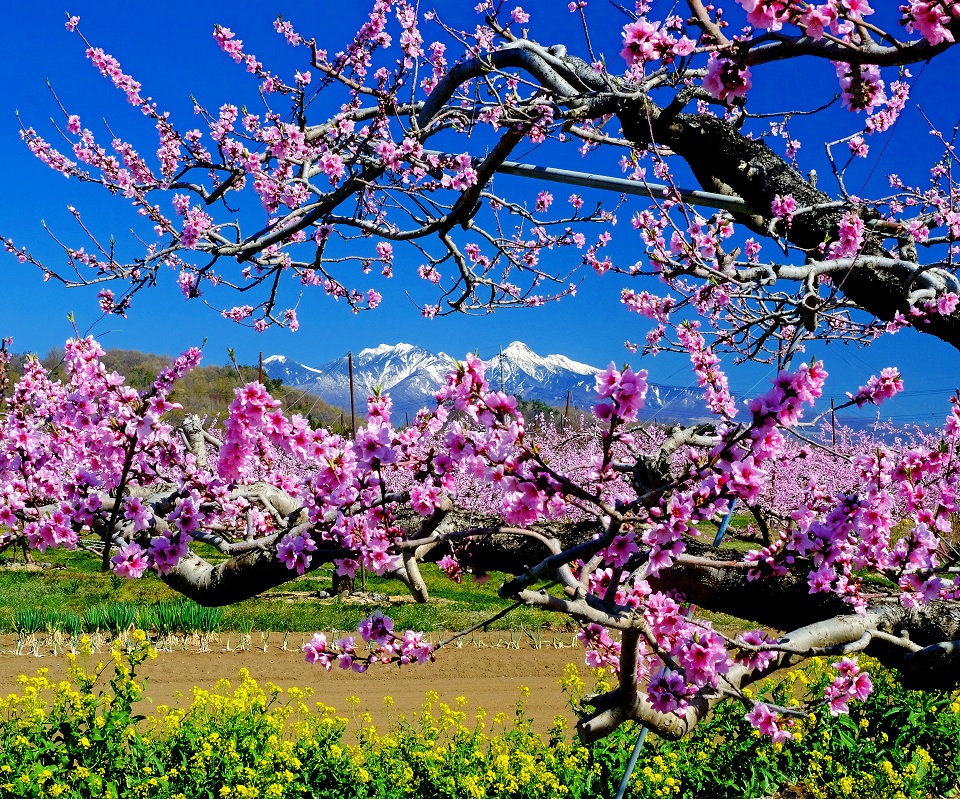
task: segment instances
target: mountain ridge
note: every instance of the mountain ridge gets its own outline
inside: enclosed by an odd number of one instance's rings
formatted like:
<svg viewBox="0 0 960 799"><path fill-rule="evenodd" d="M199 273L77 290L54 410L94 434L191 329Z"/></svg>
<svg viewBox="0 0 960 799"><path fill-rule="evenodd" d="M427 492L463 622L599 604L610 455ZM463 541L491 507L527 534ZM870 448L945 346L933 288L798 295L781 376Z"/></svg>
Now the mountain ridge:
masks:
<svg viewBox="0 0 960 799"><path fill-rule="evenodd" d="M401 342L362 349L353 358L356 412L362 415L366 398L378 389L391 395L395 420L401 422L414 416L418 409L433 404L433 395L444 383L446 374L456 360L442 352L436 354L419 346ZM553 407L565 408L569 399L571 408L587 409L596 403L595 376L602 369L572 359L562 354L539 355L523 342L514 341L487 361L486 376L491 388L531 401L538 400ZM286 385L307 390L322 397L331 404L350 411L349 357L343 356L316 367L307 366L282 355L271 355L263 360L265 372L272 378L281 378ZM651 383L646 405L640 419L684 424L711 418L706 408L702 390Z"/></svg>

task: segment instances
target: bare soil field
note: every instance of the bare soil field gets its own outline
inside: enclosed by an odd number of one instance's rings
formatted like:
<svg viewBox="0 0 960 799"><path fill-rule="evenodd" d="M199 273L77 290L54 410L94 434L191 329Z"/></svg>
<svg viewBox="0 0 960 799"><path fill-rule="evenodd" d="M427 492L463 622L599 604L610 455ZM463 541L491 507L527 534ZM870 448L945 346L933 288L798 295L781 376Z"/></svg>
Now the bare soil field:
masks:
<svg viewBox="0 0 960 799"><path fill-rule="evenodd" d="M362 675L334 668L329 673L319 666L307 664L299 648L309 636L289 634L285 651L279 634L274 633L264 648L256 634L249 649L226 651L227 635L212 640L204 653L193 647L159 652L157 659L145 662L137 674L146 678L145 700L137 709L147 715L156 704L188 706L194 687L211 690L222 677L235 684L240 669L245 668L263 686L270 681L282 687L314 688L314 699L334 707L346 717L354 711L347 697L358 696L357 712L369 712L378 726L384 726L399 713L410 715L421 708L427 691L437 691L441 701L453 705L459 695L467 698L468 719L479 706L491 716L502 711L512 716L523 685L531 690L526 709L537 730L545 732L557 714L574 720L558 683L565 664L577 663L586 677L582 647L532 646L530 642L505 640L508 634L488 634L467 639L460 647L451 644L437 652L435 663L397 667L374 667ZM39 668L47 668L49 679L56 681L66 678L66 656L54 655L50 647L39 647L40 654L14 654L15 636L0 636L0 697L17 690L17 677L22 674L34 675ZM389 713L383 706L386 695L392 697L395 703ZM107 652L91 658L110 660Z"/></svg>

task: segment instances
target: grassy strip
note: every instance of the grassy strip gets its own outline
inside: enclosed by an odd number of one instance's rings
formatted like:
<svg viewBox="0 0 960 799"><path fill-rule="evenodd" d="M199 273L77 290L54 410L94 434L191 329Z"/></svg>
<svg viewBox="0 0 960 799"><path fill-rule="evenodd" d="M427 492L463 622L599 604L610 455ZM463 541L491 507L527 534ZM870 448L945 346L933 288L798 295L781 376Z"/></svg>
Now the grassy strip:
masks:
<svg viewBox="0 0 960 799"><path fill-rule="evenodd" d="M431 563L421 564L421 571L433 601L422 606L408 602L406 588L399 581L367 576L367 593L377 598L373 604L356 604L336 598L316 602L316 593L331 590L332 572L328 575L322 571L297 578L279 588L255 598L204 615L200 606L186 602L150 571L138 580L128 580L100 571L98 562L81 552L49 550L42 555L34 553L41 571L11 570L9 558L0 557L0 633L61 631L70 635L96 631L114 633L137 626L160 634L227 631L249 634L254 631L309 632L320 630L354 630L360 620L378 608L392 617L397 628L430 631L463 630L482 623L507 608L511 603L497 597L497 587L506 579L504 574L492 573L485 585L468 580L460 584L452 582ZM489 630L544 630L573 631L577 626L568 619L530 608L518 608L490 625ZM732 635L756 627L734 617L700 611L698 615L712 621L719 630ZM723 543L732 558L759 545L731 535ZM751 519L746 516L734 516L730 533L740 531ZM204 556L214 562L223 557L210 547L202 547ZM709 525L702 538L712 540L716 525Z"/></svg>
<svg viewBox="0 0 960 799"><path fill-rule="evenodd" d="M97 631L117 632L135 626L159 632L255 631L302 632L337 629L351 630L377 607L392 616L397 627L433 631L464 629L479 624L510 605L495 593L504 576L494 573L487 584L450 582L433 564L424 564L421 569L433 601L425 605L410 603L402 583L373 576L367 578L367 593L373 603L358 604L339 598L317 601L316 592L331 590L331 579L313 574L298 578L263 596L221 609L205 609L184 599L150 572L137 580L126 580L104 572L83 553L48 551L38 563L44 567L38 571L0 569L0 632L34 633L58 630L72 635ZM520 608L490 626L495 630L519 630L558 626L568 629L566 620L530 608Z"/></svg>
<svg viewBox="0 0 960 799"><path fill-rule="evenodd" d="M35 678L21 678L22 692L0 699L0 792L9 797L137 797L171 799L191 797L317 797L321 799L482 799L486 797L603 799L614 794L637 732L628 725L589 748L574 740L558 719L546 739L532 732L522 692L514 714L487 719L482 710L469 720L459 707L446 706L431 692L422 710L411 718L398 717L381 733L367 715L354 712L353 727L331 707L309 701L310 691L260 686L243 670L235 689L223 679L212 693L198 689L188 710L158 706L156 717L133 716L132 706L143 694L135 668L153 654L141 630L113 643L114 670L106 686L102 664L86 669L83 656L72 659L71 681L52 685L42 669ZM727 702L687 740L672 743L649 736L627 794L634 799L711 796L721 799L759 796L868 799L956 795L960 770L960 694L921 694L902 690L889 673L872 664L874 693L848 716L832 717L825 706L795 723L794 740L775 745L751 729L740 706ZM825 662L816 659L804 669L758 687L762 694L785 704L809 689L822 688L837 672ZM576 698L585 687L574 666L560 682Z"/></svg>

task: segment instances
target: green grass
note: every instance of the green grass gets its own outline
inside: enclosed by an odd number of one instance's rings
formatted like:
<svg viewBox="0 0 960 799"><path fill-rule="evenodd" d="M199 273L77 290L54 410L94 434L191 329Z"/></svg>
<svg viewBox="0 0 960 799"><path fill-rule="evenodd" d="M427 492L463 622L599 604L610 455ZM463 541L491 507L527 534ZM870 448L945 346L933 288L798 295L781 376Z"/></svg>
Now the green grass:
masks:
<svg viewBox="0 0 960 799"><path fill-rule="evenodd" d="M393 598L370 604L356 604L336 598L318 601L310 595L331 590L331 575L321 572L297 578L261 596L223 608L216 629L248 633L252 631L305 632L355 629L360 620L378 608L392 617L397 627L434 631L464 629L483 622L511 604L497 597L497 587L504 581L504 574L493 574L485 586L468 581L459 585L446 578L433 564L424 564L421 571L433 601L419 605L406 600L408 593L400 581L367 576L367 592ZM169 608L183 604L183 598L150 572L137 580L127 580L100 571L98 562L84 553L51 550L44 554L34 553L35 561L45 567L40 571L17 571L0 568L0 633L41 631L50 626L70 632L79 625L85 630L123 628L131 617L138 625L164 632L171 624L162 616ZM520 608L489 626L493 630L553 627L560 629L574 629L564 619L529 608ZM103 613L111 613L117 618L97 620ZM303 596L291 599L282 595L292 592Z"/></svg>
<svg viewBox="0 0 960 799"><path fill-rule="evenodd" d="M72 634L77 629L114 631L134 619L139 626L163 632L186 632L183 621L175 621L171 615L195 614L196 630L216 629L248 634L253 631L300 632L355 629L360 620L377 608L392 617L397 628L431 631L462 630L480 624L511 605L496 594L506 575L493 573L485 585L467 579L460 585L446 578L433 563L422 564L421 571L432 600L425 605L409 602L407 589L399 581L367 576L366 591L389 598L373 604L357 604L337 598L318 601L313 596L318 592L331 590L332 572L323 570L295 579L259 597L223 608L215 619L198 615L202 609L184 607L183 598L150 572L136 580L128 580L100 571L100 563L87 553L51 550L43 554L34 553L35 561L45 567L40 571L17 571L0 568L0 632L28 632L31 627L39 631L51 626ZM519 608L488 626L492 630L575 630L577 624L561 616L529 608ZM759 544L737 537L751 517L735 515L722 548L734 558ZM734 633L753 627L732 617L707 614L720 629ZM215 563L224 557L210 547L201 546L197 553ZM704 524L700 539L712 543L716 525ZM113 619L96 619L106 613L115 615ZM10 560L0 556L0 565ZM282 595L297 594L292 600Z"/></svg>

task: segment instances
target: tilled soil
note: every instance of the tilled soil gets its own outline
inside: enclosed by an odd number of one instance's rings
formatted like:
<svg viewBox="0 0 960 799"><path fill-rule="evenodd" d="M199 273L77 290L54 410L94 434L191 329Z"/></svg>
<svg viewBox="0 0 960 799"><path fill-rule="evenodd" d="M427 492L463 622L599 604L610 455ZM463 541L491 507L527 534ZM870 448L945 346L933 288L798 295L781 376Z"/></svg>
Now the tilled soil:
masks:
<svg viewBox="0 0 960 799"><path fill-rule="evenodd" d="M423 705L427 690L439 693L440 701L453 705L459 695L468 698L468 714L480 706L492 716L500 711L513 715L522 685L531 690L525 706L537 729L545 732L557 714L574 720L558 682L566 663L583 664L583 651L580 647L544 645L537 649L528 641L511 641L508 634L489 633L437 651L435 663L397 667L374 666L362 674L307 664L299 648L308 637L290 633L283 650L281 634L273 633L264 650L261 637L255 633L248 649L225 651L227 645L237 647L237 636L222 635L209 643L209 651L197 651L197 641L189 642L187 650L161 651L156 659L145 662L137 673L146 679L145 700L137 710L148 714L156 704L188 706L195 687L211 690L222 677L236 684L238 672L245 667L262 686L269 681L283 687L314 688L314 699L334 707L346 717L355 712L347 697L358 696L357 712L369 712L378 726L389 724L391 715L415 713ZM66 677L66 656L53 654L49 646L37 648L42 655L14 654L15 637L0 635L0 697L17 690L16 678L22 674L34 675L39 668L47 668L50 680L57 681ZM386 695L395 700L389 713L383 706ZM104 652L92 659L110 659Z"/></svg>

